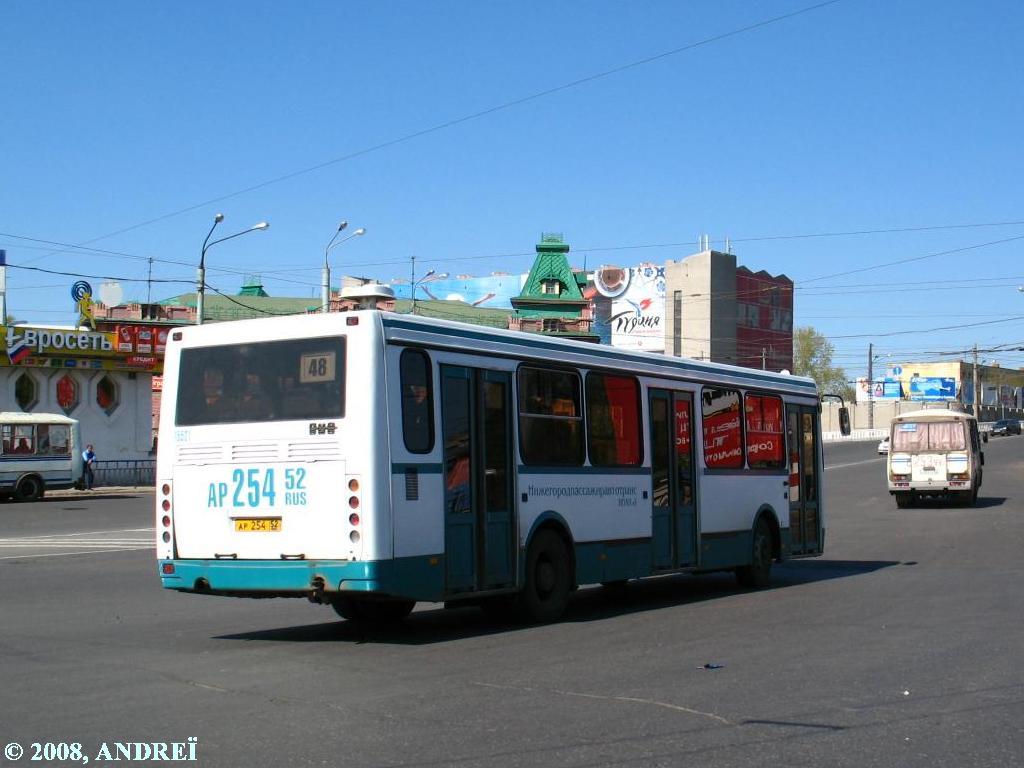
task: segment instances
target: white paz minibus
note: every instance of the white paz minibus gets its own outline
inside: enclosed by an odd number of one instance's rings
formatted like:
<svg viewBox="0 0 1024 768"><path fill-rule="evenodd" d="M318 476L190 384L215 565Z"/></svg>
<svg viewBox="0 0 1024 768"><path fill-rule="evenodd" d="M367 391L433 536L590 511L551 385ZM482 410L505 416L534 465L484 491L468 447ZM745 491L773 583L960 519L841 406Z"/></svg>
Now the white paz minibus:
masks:
<svg viewBox="0 0 1024 768"><path fill-rule="evenodd" d="M2 437L2 453L0 457L0 497L7 498L12 496L19 501L34 501L42 498L47 489L61 489L77 487L81 484L83 468L79 439L79 424L76 420L60 414L9 412L0 412L0 433Z"/></svg>
<svg viewBox="0 0 1024 768"><path fill-rule="evenodd" d="M888 489L900 508L909 507L924 496L944 496L965 505L976 503L983 476L984 454L977 419L970 414L944 409L926 409L897 415L891 422L887 474Z"/></svg>
<svg viewBox="0 0 1024 768"><path fill-rule="evenodd" d="M511 609L533 620L555 620L575 587L669 573L732 570L744 585L765 586L774 561L822 554L826 532L818 393L811 379L387 312L359 311L205 325L174 330L167 347L156 481L156 544L162 585L184 592L253 597L308 597L353 620L396 619L408 614L418 600Z"/></svg>

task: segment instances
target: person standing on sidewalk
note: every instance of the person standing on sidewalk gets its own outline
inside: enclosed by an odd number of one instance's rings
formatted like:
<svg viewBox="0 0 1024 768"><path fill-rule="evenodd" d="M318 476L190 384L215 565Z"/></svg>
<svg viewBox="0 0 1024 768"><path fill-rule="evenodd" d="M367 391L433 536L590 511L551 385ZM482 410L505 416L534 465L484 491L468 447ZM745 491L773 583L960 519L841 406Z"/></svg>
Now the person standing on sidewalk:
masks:
<svg viewBox="0 0 1024 768"><path fill-rule="evenodd" d="M83 462L83 476L86 490L92 490L94 481L94 465L96 457L92 444L88 444L82 454Z"/></svg>

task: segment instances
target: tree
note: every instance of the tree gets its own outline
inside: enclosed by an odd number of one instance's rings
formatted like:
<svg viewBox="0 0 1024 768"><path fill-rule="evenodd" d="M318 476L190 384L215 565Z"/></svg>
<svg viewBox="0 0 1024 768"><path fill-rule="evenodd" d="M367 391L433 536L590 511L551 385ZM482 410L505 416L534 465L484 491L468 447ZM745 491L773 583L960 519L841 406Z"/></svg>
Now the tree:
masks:
<svg viewBox="0 0 1024 768"><path fill-rule="evenodd" d="M834 349L825 337L810 326L795 329L793 345L794 355L794 374L814 378L820 393L839 394L849 401L854 400L855 392L843 368L831 365Z"/></svg>

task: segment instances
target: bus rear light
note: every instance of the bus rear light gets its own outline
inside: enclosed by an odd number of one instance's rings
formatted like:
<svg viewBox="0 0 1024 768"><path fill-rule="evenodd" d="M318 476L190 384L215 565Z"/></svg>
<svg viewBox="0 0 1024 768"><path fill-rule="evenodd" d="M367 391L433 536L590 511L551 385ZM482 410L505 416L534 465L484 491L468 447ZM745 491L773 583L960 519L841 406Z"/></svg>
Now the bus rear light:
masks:
<svg viewBox="0 0 1024 768"><path fill-rule="evenodd" d="M166 512L170 511L171 507L171 503L168 499L164 499L161 504L161 508Z"/></svg>
<svg viewBox="0 0 1024 768"><path fill-rule="evenodd" d="M359 322L359 318L355 316L351 316L346 318L346 326L356 326Z"/></svg>
<svg viewBox="0 0 1024 768"><path fill-rule="evenodd" d="M360 503L358 497L354 496L351 496L348 501L350 508L354 509L358 508Z"/></svg>
<svg viewBox="0 0 1024 768"><path fill-rule="evenodd" d="M356 513L352 513L349 517L349 521L352 526L358 526L360 522L360 516Z"/></svg>
<svg viewBox="0 0 1024 768"><path fill-rule="evenodd" d="M164 483L161 488L161 491L164 496L169 496L171 491L171 487L168 483Z"/></svg>
<svg viewBox="0 0 1024 768"><path fill-rule="evenodd" d="M171 522L171 518L167 515L166 515L162 517L162 524L166 529L166 527L170 527Z"/></svg>
<svg viewBox="0 0 1024 768"><path fill-rule="evenodd" d="M961 472L959 473L949 473L949 479L962 480L968 480L968 472Z"/></svg>
<svg viewBox="0 0 1024 768"><path fill-rule="evenodd" d="M360 486L358 479L353 478L348 481L348 487L351 492L356 492L359 490Z"/></svg>
<svg viewBox="0 0 1024 768"><path fill-rule="evenodd" d="M350 541L354 544L360 542L360 535L358 531L352 530L349 535Z"/></svg>
<svg viewBox="0 0 1024 768"><path fill-rule="evenodd" d="M162 539L164 543L169 543L171 540L171 535L169 532L165 531L162 535Z"/></svg>
<svg viewBox="0 0 1024 768"><path fill-rule="evenodd" d="M175 572L175 568L174 563L166 562L162 564L161 570L163 574L168 575L173 575Z"/></svg>

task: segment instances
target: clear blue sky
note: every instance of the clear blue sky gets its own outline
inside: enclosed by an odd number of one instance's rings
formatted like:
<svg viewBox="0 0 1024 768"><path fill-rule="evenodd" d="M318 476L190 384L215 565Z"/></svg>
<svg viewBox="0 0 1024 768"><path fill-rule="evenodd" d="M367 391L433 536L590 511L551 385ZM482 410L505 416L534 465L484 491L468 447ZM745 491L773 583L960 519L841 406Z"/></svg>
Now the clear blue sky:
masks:
<svg viewBox="0 0 1024 768"><path fill-rule="evenodd" d="M1024 239L811 283L812 278L1024 235L1024 224L853 236L743 241L755 237L1023 221L1022 165L1024 5L1015 0L985 2L845 0L208 204L214 199L453 120L806 7L813 0L664 2L439 2L7 3L0 5L3 65L0 69L0 242L11 264L145 279L150 256L155 278L193 281L201 243L216 211L225 212L224 235L266 218L272 227L210 250L208 283L235 293L241 275L216 269L261 272L272 295L317 295L323 248L341 218L369 231L332 252L333 271L389 279L408 276L410 254L419 268L460 273L526 270L541 231L562 231L574 248L573 263L634 263L685 257L699 234L731 238L742 265L789 275L797 282L796 324L812 325L834 340L838 360L852 376L863 375L868 343L899 360L970 346L1024 342ZM73 322L68 277L10 269L8 310L20 319L49 323ZM61 251L15 236L77 244L194 206L192 210L90 244L143 258ZM195 289L186 282L153 286L154 300ZM126 299L146 299L146 285L125 283ZM884 333L958 325L957 329L895 336ZM1024 353L993 356L1008 365L1024 365Z"/></svg>

